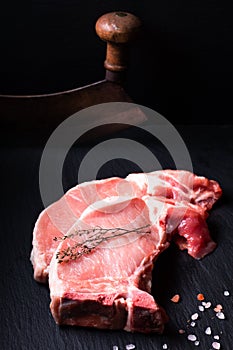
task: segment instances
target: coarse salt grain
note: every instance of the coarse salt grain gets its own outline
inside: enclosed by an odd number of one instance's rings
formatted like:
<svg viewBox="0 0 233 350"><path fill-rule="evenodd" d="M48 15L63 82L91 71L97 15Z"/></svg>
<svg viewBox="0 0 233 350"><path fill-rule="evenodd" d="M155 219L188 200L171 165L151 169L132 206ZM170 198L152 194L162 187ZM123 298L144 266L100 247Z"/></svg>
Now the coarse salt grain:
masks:
<svg viewBox="0 0 233 350"><path fill-rule="evenodd" d="M202 302L202 305L205 306L206 304L206 302Z"/></svg>
<svg viewBox="0 0 233 350"><path fill-rule="evenodd" d="M192 341L196 341L197 339L197 337L195 335L191 334L189 335L188 336L188 340Z"/></svg>
<svg viewBox="0 0 233 350"><path fill-rule="evenodd" d="M163 349L168 349L168 348L167 344L163 344Z"/></svg>
<svg viewBox="0 0 233 350"><path fill-rule="evenodd" d="M193 321L198 319L199 316L198 313L194 313L191 317L191 318Z"/></svg>
<svg viewBox="0 0 233 350"><path fill-rule="evenodd" d="M191 322L190 326L191 324L191 327L195 327L196 323L195 322Z"/></svg>
<svg viewBox="0 0 233 350"><path fill-rule="evenodd" d="M174 295L171 299L172 302L177 303L178 303L180 299L180 295L179 294L175 294L177 295Z"/></svg>
<svg viewBox="0 0 233 350"><path fill-rule="evenodd" d="M199 293L197 296L197 300L201 301L205 299L203 294Z"/></svg>
<svg viewBox="0 0 233 350"><path fill-rule="evenodd" d="M135 349L135 345L133 344L130 344L126 345L125 349L126 347L126 350L130 350Z"/></svg>
<svg viewBox="0 0 233 350"><path fill-rule="evenodd" d="M229 296L230 295L229 291L224 291L224 296Z"/></svg>
<svg viewBox="0 0 233 350"><path fill-rule="evenodd" d="M184 334L185 332L185 330L181 329L179 331L180 334Z"/></svg>
<svg viewBox="0 0 233 350"><path fill-rule="evenodd" d="M199 346L200 342L199 341L195 341L194 345L195 343L195 346Z"/></svg>
<svg viewBox="0 0 233 350"><path fill-rule="evenodd" d="M216 335L215 334L214 339L219 340L220 339L219 335Z"/></svg>
<svg viewBox="0 0 233 350"><path fill-rule="evenodd" d="M221 346L219 342L213 342L212 345L213 349L219 350Z"/></svg>
<svg viewBox="0 0 233 350"><path fill-rule="evenodd" d="M211 335L212 332L210 327L207 327L205 331L205 334L210 335Z"/></svg>
<svg viewBox="0 0 233 350"><path fill-rule="evenodd" d="M216 315L219 319L225 319L225 314L224 316L223 312L217 312Z"/></svg>
<svg viewBox="0 0 233 350"><path fill-rule="evenodd" d="M118 346L114 345L113 348L113 350L118 350L119 349Z"/></svg>
<svg viewBox="0 0 233 350"><path fill-rule="evenodd" d="M216 306L214 309L215 312L220 312L222 309L222 305L219 304L217 305Z"/></svg>
<svg viewBox="0 0 233 350"><path fill-rule="evenodd" d="M204 306L200 305L198 307L201 312L205 311L204 310Z"/></svg>
<svg viewBox="0 0 233 350"><path fill-rule="evenodd" d="M211 306L211 302L207 302L205 305L205 308L210 308Z"/></svg>

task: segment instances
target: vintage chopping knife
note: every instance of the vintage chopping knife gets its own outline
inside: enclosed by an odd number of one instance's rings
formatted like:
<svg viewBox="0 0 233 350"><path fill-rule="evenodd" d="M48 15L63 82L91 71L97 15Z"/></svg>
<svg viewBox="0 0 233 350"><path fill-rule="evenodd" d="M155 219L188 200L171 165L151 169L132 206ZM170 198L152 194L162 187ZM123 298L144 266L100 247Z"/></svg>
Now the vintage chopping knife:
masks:
<svg viewBox="0 0 233 350"><path fill-rule="evenodd" d="M62 121L76 112L87 107L101 103L110 102L130 102L132 101L125 91L122 84L127 66L127 49L129 42L136 38L141 29L141 21L135 16L126 12L114 12L103 15L96 23L96 32L101 39L107 42L107 48L106 59L104 63L106 70L106 76L104 80L82 87L72 90L50 94L38 95L25 95L21 96L5 95L0 95L1 124L4 129L31 130L43 130L44 134L46 130L52 130ZM139 120L144 117L139 113L138 116Z"/></svg>

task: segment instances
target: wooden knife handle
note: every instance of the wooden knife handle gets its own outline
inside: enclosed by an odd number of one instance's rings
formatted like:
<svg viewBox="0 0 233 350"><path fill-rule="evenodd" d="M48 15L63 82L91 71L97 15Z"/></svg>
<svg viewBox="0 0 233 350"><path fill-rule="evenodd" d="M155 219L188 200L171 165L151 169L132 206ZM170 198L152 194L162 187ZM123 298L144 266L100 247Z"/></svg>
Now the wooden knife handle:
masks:
<svg viewBox="0 0 233 350"><path fill-rule="evenodd" d="M102 16L97 20L96 25L96 31L99 37L103 40L107 42L107 48L106 59L104 65L107 71L106 74L106 78L109 80L116 80L115 78L125 71L127 67L127 49L129 42L135 39L138 35L140 31L141 25L141 21L135 15L125 12L112 12ZM119 74L113 74L118 72Z"/></svg>

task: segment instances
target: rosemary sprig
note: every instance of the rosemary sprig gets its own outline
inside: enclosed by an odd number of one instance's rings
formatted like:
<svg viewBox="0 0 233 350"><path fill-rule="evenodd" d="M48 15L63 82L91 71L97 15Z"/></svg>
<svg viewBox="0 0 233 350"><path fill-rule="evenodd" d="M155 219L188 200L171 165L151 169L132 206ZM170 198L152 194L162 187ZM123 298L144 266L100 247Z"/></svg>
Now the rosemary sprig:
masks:
<svg viewBox="0 0 233 350"><path fill-rule="evenodd" d="M150 233L150 230L147 230L150 225L146 225L144 226L132 229L126 229L118 227L116 228L103 228L98 226L91 229L76 230L72 233L70 233L61 237L54 237L54 241L62 241L76 236L81 237L85 235L88 237L82 242L78 242L72 246L70 246L63 250L57 252L56 257L58 263L67 262L71 260L75 260L81 256L89 253L95 248L103 242L118 237L132 233L143 234Z"/></svg>

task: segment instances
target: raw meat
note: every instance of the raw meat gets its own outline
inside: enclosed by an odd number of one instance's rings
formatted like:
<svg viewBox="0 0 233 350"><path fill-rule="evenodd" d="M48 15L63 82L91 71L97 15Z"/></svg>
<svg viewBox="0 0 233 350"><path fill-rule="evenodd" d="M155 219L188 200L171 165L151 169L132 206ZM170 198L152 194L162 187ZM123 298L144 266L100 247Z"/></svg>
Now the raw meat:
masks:
<svg viewBox="0 0 233 350"><path fill-rule="evenodd" d="M90 182L81 184L69 190L62 198L45 209L40 215L35 225L33 236L33 247L31 255L31 259L34 269L34 278L39 282L46 282L48 277L48 268L54 252L59 244L54 239L54 237L64 235L72 226L77 220L85 209L90 205L101 199L102 199L119 194L120 196L122 190L126 194L128 190L128 182L120 178L112 178L110 179Z"/></svg>
<svg viewBox="0 0 233 350"><path fill-rule="evenodd" d="M137 189L141 189L141 196L146 194L154 196L164 197L168 199L173 199L177 202L184 201L202 206L206 210L210 210L215 202L222 195L222 191L219 185L216 181L208 179L204 177L197 176L190 172L177 170L162 170L149 173L143 173L131 174L126 177L127 180L136 185L136 189L135 191L137 194Z"/></svg>
<svg viewBox="0 0 233 350"><path fill-rule="evenodd" d="M221 195L221 190L217 182L196 176L189 172L168 170L144 174L131 174L125 179L115 178L85 183L72 189L59 201L52 205L40 215L34 230L32 260L35 271L34 277L40 281L45 281L49 272L49 283L51 298L51 311L57 324L64 324L112 329L124 329L128 331L149 332L162 332L167 318L166 314L150 294L153 264L161 252L168 247L173 238L181 249L187 249L189 254L195 258L201 258L213 250L215 245L211 238L206 224L207 212Z"/></svg>
<svg viewBox="0 0 233 350"><path fill-rule="evenodd" d="M55 254L52 259L49 276L49 282L51 297L51 311L57 323L115 329L124 329L129 331L162 332L166 318L164 311L156 303L150 294L151 288L151 273L154 259L169 245L166 241L166 209L161 208L165 205L151 197L147 197L130 199L126 197L121 197L112 207L108 204L108 213L105 212L106 203L100 201L92 208L86 210L71 230L94 227L98 226L101 221L101 226L110 228L123 227L132 230L150 224L150 230L144 229L142 233L132 233L111 239L100 244L88 254L84 254L77 259L66 263L58 263ZM58 251L62 251L76 242L64 240L58 247ZM163 209L163 216L157 214Z"/></svg>
<svg viewBox="0 0 233 350"><path fill-rule="evenodd" d="M145 174L143 173L127 175L126 179L116 178L89 182L78 185L67 192L61 199L42 211L36 223L33 234L33 249L31 255L31 259L34 269L34 278L40 282L46 282L48 277L49 265L54 252L59 243L52 239L56 236L64 235L77 220L84 210L90 205L101 199L107 198L111 196L123 196L140 197L147 194L153 196L169 198L179 201L185 201L199 205L209 210L217 199L221 196L221 190L217 182L198 176L186 171L164 170Z"/></svg>

